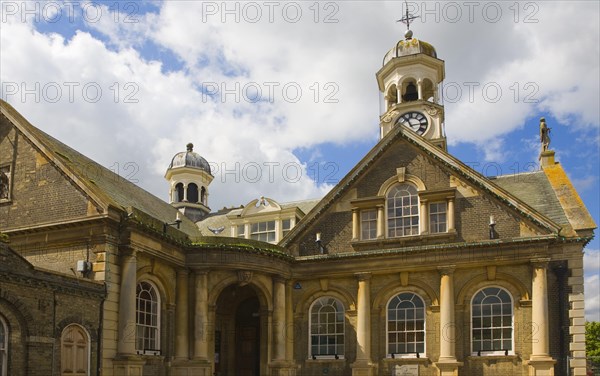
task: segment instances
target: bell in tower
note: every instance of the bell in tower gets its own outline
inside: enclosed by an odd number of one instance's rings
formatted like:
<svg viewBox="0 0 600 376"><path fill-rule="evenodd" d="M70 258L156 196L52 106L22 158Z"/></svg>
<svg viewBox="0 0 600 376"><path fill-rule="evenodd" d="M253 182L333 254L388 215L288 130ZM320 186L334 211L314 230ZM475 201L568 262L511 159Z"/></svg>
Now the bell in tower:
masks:
<svg viewBox="0 0 600 376"><path fill-rule="evenodd" d="M403 101L405 102L414 101L418 99L418 95L417 88L414 83L410 82L406 87L406 91L403 97Z"/></svg>

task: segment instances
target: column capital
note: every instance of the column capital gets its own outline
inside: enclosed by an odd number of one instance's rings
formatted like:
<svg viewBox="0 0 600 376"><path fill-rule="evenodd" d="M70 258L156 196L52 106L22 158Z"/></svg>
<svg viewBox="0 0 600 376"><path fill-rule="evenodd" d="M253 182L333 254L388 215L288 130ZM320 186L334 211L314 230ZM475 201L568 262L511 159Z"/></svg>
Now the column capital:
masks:
<svg viewBox="0 0 600 376"><path fill-rule="evenodd" d="M355 273L355 275L359 282L362 281L367 281L371 279L372 275L370 272L362 272L360 273Z"/></svg>
<svg viewBox="0 0 600 376"><path fill-rule="evenodd" d="M189 269L186 268L176 269L176 273L179 277L179 275L189 275L190 273Z"/></svg>
<svg viewBox="0 0 600 376"><path fill-rule="evenodd" d="M201 276L208 275L209 272L211 272L207 269L202 269L200 270L193 270L193 273L197 276Z"/></svg>
<svg viewBox="0 0 600 376"><path fill-rule="evenodd" d="M454 272L456 268L456 266L454 265L449 265L445 266L438 266L437 269L441 276L448 275L452 275Z"/></svg>
<svg viewBox="0 0 600 376"><path fill-rule="evenodd" d="M537 258L539 259L534 259L530 260L530 264L536 269L547 269L550 259L551 258Z"/></svg>
<svg viewBox="0 0 600 376"><path fill-rule="evenodd" d="M289 280L282 276L278 275L273 275L272 278L273 282L277 282L279 283L286 284Z"/></svg>

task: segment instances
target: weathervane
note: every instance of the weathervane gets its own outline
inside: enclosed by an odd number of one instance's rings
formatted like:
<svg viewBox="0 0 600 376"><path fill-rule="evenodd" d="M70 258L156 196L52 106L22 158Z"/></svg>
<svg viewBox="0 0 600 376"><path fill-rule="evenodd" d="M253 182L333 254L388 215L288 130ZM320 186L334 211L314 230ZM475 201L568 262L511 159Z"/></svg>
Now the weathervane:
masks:
<svg viewBox="0 0 600 376"><path fill-rule="evenodd" d="M406 39L411 39L413 34L411 30L410 29L410 22L415 19L420 17L418 16L414 16L409 13L408 4L407 0L405 0L406 10L405 16L403 17L399 20L397 20L397 22L401 22L407 25L407 30L405 34Z"/></svg>

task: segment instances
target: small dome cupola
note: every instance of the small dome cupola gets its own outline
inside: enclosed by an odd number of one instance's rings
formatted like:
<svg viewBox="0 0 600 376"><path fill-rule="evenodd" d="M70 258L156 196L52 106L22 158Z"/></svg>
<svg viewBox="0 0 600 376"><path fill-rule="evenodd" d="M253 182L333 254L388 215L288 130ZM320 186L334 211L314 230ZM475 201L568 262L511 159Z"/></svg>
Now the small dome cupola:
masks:
<svg viewBox="0 0 600 376"><path fill-rule="evenodd" d="M172 205L177 208L186 216L196 222L200 220L207 215L210 211L208 204L208 187L214 178L212 174L210 165L205 158L192 150L194 146L191 142L186 145L186 151L177 153L172 159L166 172L165 177L169 182L170 186L169 193L169 200Z"/></svg>

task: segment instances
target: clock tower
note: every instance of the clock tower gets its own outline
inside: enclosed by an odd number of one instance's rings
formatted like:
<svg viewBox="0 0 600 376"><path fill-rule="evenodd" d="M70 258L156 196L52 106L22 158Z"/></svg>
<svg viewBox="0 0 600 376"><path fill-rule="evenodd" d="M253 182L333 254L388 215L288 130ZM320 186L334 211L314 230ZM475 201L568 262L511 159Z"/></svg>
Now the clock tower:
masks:
<svg viewBox="0 0 600 376"><path fill-rule="evenodd" d="M380 117L380 137L382 138L396 126L404 126L446 150L446 141L444 129L444 109L440 97L441 85L445 75L444 61L437 58L437 54L434 47L430 44L414 38L412 30L406 30L405 39L399 41L392 49L388 51L383 60L383 67L377 72L376 76L380 91L383 95L384 101L384 108L383 113Z"/></svg>

